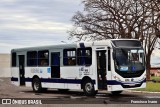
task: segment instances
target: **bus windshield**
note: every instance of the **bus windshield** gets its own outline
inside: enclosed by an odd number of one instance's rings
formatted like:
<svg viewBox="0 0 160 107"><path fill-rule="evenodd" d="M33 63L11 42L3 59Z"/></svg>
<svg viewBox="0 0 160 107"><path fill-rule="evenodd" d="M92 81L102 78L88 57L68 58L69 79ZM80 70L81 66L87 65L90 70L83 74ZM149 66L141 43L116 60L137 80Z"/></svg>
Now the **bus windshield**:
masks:
<svg viewBox="0 0 160 107"><path fill-rule="evenodd" d="M144 51L141 49L137 49L133 48L135 49L118 48L117 50L117 47L114 51L114 55L115 69L117 73L124 77L134 77L138 76L143 73L145 69L144 56Z"/></svg>

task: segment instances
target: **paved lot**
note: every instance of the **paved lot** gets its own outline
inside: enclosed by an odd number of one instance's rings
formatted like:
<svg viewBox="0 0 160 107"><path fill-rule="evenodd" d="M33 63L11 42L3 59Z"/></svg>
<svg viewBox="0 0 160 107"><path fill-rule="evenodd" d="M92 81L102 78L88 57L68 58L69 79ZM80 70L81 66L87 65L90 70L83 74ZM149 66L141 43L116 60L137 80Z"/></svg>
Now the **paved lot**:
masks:
<svg viewBox="0 0 160 107"><path fill-rule="evenodd" d="M105 105L110 104L116 104L117 106L120 104L125 104L125 102L127 107L131 102L131 100L152 100L152 98L159 98L158 99L159 102L160 100L160 93L138 93L124 92L120 95L116 96L114 96L109 93L104 91L100 91L95 97L88 97L84 95L82 91L74 91L72 90L64 93L57 91L59 90L49 89L47 92L43 93L35 93L33 92L31 87L18 87L11 84L10 79L11 78L0 78L0 98L28 98L35 99L44 98L45 103L50 104L50 103L55 104L101 104ZM130 106L134 105L135 107L135 104L133 104ZM111 106L114 107L114 106L115 105ZM157 99L153 99L155 100ZM155 104L154 106L156 106Z"/></svg>

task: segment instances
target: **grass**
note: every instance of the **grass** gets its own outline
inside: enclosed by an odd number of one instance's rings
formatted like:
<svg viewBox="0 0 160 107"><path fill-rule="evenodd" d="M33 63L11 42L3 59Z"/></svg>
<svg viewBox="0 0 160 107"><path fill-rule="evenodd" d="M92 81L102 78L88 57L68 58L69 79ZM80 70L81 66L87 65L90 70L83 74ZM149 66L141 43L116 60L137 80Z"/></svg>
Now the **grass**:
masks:
<svg viewBox="0 0 160 107"><path fill-rule="evenodd" d="M139 89L135 89L138 91L143 91L156 92L160 92L160 83L147 82L146 87L147 88Z"/></svg>
<svg viewBox="0 0 160 107"><path fill-rule="evenodd" d="M159 82L155 82L149 81L146 82L146 88L138 89L133 89L137 91L142 91L155 92L160 92L160 82L160 77L157 77L153 76L152 75L151 80L159 81Z"/></svg>

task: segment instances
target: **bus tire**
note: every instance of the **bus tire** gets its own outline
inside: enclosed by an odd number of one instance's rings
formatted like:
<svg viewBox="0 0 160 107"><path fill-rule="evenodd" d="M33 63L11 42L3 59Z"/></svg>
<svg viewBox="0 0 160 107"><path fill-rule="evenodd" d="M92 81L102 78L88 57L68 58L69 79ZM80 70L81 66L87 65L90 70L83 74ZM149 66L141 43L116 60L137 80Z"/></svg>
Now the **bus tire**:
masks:
<svg viewBox="0 0 160 107"><path fill-rule="evenodd" d="M42 92L42 88L40 79L38 78L34 78L32 82L32 87L34 92L38 93Z"/></svg>
<svg viewBox="0 0 160 107"><path fill-rule="evenodd" d="M118 95L123 92L121 91L112 91L111 93L114 95Z"/></svg>
<svg viewBox="0 0 160 107"><path fill-rule="evenodd" d="M85 95L90 96L95 96L97 93L97 91L95 91L93 83L92 84L91 80L87 80L83 82L83 90L85 94Z"/></svg>

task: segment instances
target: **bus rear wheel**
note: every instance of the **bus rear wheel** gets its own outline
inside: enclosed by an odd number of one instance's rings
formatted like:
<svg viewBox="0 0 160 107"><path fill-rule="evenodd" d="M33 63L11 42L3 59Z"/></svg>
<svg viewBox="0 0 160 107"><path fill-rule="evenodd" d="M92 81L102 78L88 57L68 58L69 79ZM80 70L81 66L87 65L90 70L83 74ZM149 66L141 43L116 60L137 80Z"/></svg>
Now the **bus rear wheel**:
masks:
<svg viewBox="0 0 160 107"><path fill-rule="evenodd" d="M83 90L85 94L85 95L90 96L95 96L97 93L97 91L95 91L93 83L92 84L91 80L86 80L85 82L84 80L83 86Z"/></svg>
<svg viewBox="0 0 160 107"><path fill-rule="evenodd" d="M34 92L38 93L42 92L42 88L40 79L38 78L34 78L32 82L32 87Z"/></svg>

